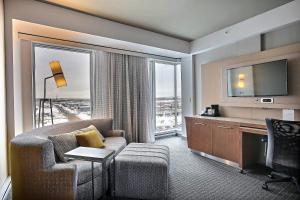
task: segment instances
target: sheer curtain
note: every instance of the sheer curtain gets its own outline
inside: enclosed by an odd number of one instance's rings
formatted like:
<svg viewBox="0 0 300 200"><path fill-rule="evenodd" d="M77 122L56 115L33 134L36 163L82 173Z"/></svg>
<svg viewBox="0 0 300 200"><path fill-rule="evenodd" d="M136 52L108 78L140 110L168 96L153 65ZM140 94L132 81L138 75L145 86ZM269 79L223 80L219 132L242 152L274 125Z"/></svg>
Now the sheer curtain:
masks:
<svg viewBox="0 0 300 200"><path fill-rule="evenodd" d="M92 114L93 118L105 118L110 117L114 119L114 129L122 129L126 131L126 139L130 142L154 142L154 129L152 93L152 79L150 76L151 71L146 58L99 51L94 51L94 56L91 72L91 100Z"/></svg>

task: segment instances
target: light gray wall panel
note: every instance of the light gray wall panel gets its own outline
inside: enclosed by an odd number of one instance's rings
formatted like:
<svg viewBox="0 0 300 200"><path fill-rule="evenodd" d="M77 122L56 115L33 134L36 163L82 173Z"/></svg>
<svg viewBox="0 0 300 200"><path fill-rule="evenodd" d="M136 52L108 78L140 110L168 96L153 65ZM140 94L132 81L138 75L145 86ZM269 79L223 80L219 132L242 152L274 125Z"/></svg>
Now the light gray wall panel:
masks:
<svg viewBox="0 0 300 200"><path fill-rule="evenodd" d="M182 92L182 116L194 115L194 89L193 84L194 86L193 79L193 69L192 56L188 56L181 59L181 68ZM186 137L186 131L185 120L183 117L182 135Z"/></svg>
<svg viewBox="0 0 300 200"><path fill-rule="evenodd" d="M265 34L264 33L262 43L263 49L270 49L279 47L295 43L300 42L300 22L299 22L292 24Z"/></svg>

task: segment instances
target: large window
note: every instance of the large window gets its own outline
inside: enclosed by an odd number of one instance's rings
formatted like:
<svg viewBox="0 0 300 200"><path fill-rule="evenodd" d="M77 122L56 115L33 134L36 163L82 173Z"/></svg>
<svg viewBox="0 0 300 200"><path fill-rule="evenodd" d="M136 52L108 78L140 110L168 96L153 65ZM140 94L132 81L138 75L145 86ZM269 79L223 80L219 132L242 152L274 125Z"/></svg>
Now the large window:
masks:
<svg viewBox="0 0 300 200"><path fill-rule="evenodd" d="M35 44L34 47L34 93L35 101L34 118L35 126L38 127L70 121L81 119L89 119L91 115L90 102L90 62L91 54L87 51L50 46ZM53 61L58 61L62 69L63 77L62 77L60 72L53 71L49 63ZM64 78L67 84L61 84L60 82Z"/></svg>
<svg viewBox="0 0 300 200"><path fill-rule="evenodd" d="M155 90L156 104L155 102L156 110L155 108L156 116L156 135L158 135L176 131L181 129L182 122L181 109L181 66L182 65L178 64L159 62L155 62Z"/></svg>

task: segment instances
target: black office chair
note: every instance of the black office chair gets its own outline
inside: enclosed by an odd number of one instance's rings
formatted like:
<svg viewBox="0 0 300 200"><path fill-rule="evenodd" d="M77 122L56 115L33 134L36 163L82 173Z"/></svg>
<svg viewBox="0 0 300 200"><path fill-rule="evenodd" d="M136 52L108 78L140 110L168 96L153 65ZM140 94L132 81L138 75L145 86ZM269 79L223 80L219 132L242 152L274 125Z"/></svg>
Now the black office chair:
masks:
<svg viewBox="0 0 300 200"><path fill-rule="evenodd" d="M271 119L266 119L267 126L268 132L268 143L266 165L273 170L270 176L272 179L267 181L263 184L262 188L268 190L268 184L278 182L291 182L295 184L297 188L298 192L300 192L299 182L300 168L300 122L294 121L287 121ZM278 176L281 178L276 179L274 178Z"/></svg>

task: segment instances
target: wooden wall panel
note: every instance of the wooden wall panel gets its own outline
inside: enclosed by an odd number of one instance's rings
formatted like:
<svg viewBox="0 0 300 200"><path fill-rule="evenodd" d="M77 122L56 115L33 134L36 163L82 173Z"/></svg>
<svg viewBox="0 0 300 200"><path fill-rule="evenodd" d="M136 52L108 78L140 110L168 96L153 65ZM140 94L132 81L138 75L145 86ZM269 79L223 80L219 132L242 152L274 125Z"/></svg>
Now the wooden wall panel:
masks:
<svg viewBox="0 0 300 200"><path fill-rule="evenodd" d="M202 79L202 109L213 104L218 104L222 107L220 109L222 115L228 117L236 117L256 119L264 119L265 117L282 118L282 109L285 108L295 109L295 119L300 121L300 81L299 77L300 73L300 43L282 47L232 58L221 61L210 63L203 65L201 69ZM265 62L277 60L280 59L288 59L288 68L289 94L288 96L274 97L274 104L264 104L260 103L260 98L254 97L227 97L227 88L226 69Z"/></svg>

